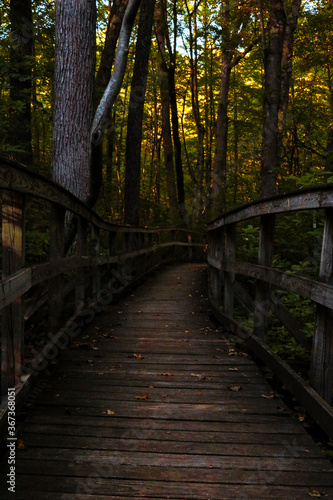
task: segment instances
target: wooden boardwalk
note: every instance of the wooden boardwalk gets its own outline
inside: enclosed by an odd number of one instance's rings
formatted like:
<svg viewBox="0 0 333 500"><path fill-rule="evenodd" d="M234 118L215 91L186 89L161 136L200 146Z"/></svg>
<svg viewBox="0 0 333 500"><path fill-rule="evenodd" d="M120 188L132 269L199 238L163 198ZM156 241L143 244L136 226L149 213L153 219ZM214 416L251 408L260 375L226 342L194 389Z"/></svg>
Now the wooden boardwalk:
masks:
<svg viewBox="0 0 333 500"><path fill-rule="evenodd" d="M2 464L0 497L26 500L113 499L238 499L309 499L314 497L333 498L333 467L280 400L272 397L272 390L249 357L235 351L232 346L209 321L204 289L206 278L205 267L197 264L185 264L166 268L117 305L108 307L60 359L43 385L43 390L32 405L20 429L16 468L16 495L6 492L7 461Z"/></svg>

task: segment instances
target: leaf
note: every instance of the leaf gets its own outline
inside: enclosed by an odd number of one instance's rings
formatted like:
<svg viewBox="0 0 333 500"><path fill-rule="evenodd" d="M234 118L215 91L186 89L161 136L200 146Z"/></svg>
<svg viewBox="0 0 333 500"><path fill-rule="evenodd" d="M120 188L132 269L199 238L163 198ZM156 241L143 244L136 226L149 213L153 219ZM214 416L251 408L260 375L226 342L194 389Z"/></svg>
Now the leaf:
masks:
<svg viewBox="0 0 333 500"><path fill-rule="evenodd" d="M142 395L138 395L134 397L138 400L144 400L146 401L150 396L150 394L149 393L145 393L145 394L141 396Z"/></svg>
<svg viewBox="0 0 333 500"><path fill-rule="evenodd" d="M117 414L112 410L108 409L106 412L106 414L109 416L113 416Z"/></svg>
<svg viewBox="0 0 333 500"><path fill-rule="evenodd" d="M328 495L324 494L326 493L321 493L316 490L308 490L308 493L310 497L315 498L320 498Z"/></svg>
<svg viewBox="0 0 333 500"><path fill-rule="evenodd" d="M191 373L191 376L196 377L200 380L203 380L207 378L203 375L194 373Z"/></svg>
<svg viewBox="0 0 333 500"><path fill-rule="evenodd" d="M140 360L145 359L143 358L145 357L140 354L134 354L134 357L138 360Z"/></svg>
<svg viewBox="0 0 333 500"><path fill-rule="evenodd" d="M23 441L24 440L19 440L18 443L17 448L20 449L25 449L25 445Z"/></svg>
<svg viewBox="0 0 333 500"><path fill-rule="evenodd" d="M163 371L162 376L173 376L173 373L168 372L164 372Z"/></svg>
<svg viewBox="0 0 333 500"><path fill-rule="evenodd" d="M234 392L238 392L243 389L242 388L241 386L228 386L228 389Z"/></svg>
<svg viewBox="0 0 333 500"><path fill-rule="evenodd" d="M238 371L238 368L236 367L232 367L228 368L228 371Z"/></svg>
<svg viewBox="0 0 333 500"><path fill-rule="evenodd" d="M189 330L185 330L185 333L189 333Z"/></svg>
<svg viewBox="0 0 333 500"><path fill-rule="evenodd" d="M274 399L278 396L275 394L267 395L263 394L262 393L262 397L268 399Z"/></svg>

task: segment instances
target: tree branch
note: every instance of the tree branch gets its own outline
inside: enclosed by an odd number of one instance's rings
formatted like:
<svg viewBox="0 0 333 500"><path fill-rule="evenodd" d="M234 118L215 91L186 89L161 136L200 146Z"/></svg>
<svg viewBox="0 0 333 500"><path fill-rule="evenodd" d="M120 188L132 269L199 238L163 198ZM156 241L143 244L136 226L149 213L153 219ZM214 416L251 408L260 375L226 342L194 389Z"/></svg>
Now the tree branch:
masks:
<svg viewBox="0 0 333 500"><path fill-rule="evenodd" d="M141 0L129 0L124 16L120 33L119 38L115 62L113 71L107 87L96 111L91 131L91 144L95 147L102 141L103 135L108 123L108 115L120 91L126 67L127 58L129 50L129 42L131 33L135 18L141 2Z"/></svg>

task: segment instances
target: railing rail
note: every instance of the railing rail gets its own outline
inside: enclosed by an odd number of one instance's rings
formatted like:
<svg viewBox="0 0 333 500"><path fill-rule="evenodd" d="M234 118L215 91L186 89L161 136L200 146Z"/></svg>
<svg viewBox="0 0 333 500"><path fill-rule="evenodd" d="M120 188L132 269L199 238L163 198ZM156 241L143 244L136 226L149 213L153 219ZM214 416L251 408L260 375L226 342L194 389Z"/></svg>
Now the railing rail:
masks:
<svg viewBox="0 0 333 500"><path fill-rule="evenodd" d="M241 336L252 350L274 371L293 392L306 409L330 436L333 437L333 412L331 408L333 375L333 184L328 184L274 197L256 202L224 214L208 225L209 299L213 313L224 325L228 330ZM317 280L311 279L275 269L272 266L275 225L277 216L290 212L323 209L325 215L319 275ZM316 318L313 336L309 384L303 380L266 345L266 338L269 312L273 312L294 337L305 345L308 341L302 334L297 321L285 307L274 292L273 286L290 291L310 299L316 304ZM237 223L260 217L258 256L258 264L236 262ZM254 328L251 332L234 317L234 306L236 301L247 311L254 314ZM237 280L240 275L255 280L255 299L251 298Z"/></svg>
<svg viewBox="0 0 333 500"><path fill-rule="evenodd" d="M0 158L0 189L2 193L2 273L0 285L1 331L1 396L0 421L6 412L6 396L9 388L15 387L22 397L30 385L32 375L40 371L62 346L72 338L101 310L122 290L131 286L158 266L173 259L203 258L204 242L202 233L178 227L167 228L163 227L154 228L122 226L106 222L79 200L60 186L23 166L9 160ZM48 239L50 252L45 262L26 265L26 248L27 200L43 200L49 207ZM41 314L41 307L48 310L47 320L43 317L45 333L45 344L27 366L24 357L25 323L37 313ZM77 218L77 235L69 253L65 254L65 227L69 217L65 214L71 214Z"/></svg>

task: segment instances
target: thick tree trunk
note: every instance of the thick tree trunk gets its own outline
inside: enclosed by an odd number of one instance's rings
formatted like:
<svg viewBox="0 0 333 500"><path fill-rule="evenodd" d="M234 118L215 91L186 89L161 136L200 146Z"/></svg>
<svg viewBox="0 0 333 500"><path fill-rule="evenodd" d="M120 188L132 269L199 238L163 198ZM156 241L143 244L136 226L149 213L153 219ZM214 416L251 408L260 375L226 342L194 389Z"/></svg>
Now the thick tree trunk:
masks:
<svg viewBox="0 0 333 500"><path fill-rule="evenodd" d="M90 195L90 162L91 150L90 135L93 116L93 96L95 65L95 31L96 19L95 2L88 0L56 0L56 39L54 92L53 159L53 179L82 200L87 200Z"/></svg>
<svg viewBox="0 0 333 500"><path fill-rule="evenodd" d="M285 31L286 19L283 0L271 0L270 5L270 16L269 39L268 45L264 50L265 90L263 109L264 114L263 121L261 164L261 197L271 196L277 193L277 177L280 157L279 146L279 114L281 99L281 68L283 45Z"/></svg>
<svg viewBox="0 0 333 500"><path fill-rule="evenodd" d="M125 224L139 225L140 216L139 212L140 198L141 149L142 133L142 125L148 68L155 0L146 0L142 3L141 10L136 48L135 59L132 81L127 126L126 159L125 182L124 217Z"/></svg>
<svg viewBox="0 0 333 500"><path fill-rule="evenodd" d="M32 19L31 0L10 0L10 7L11 40L10 55L10 97L9 124L7 134L7 141L12 150L11 155L18 160L28 164L32 162L32 144L31 121L32 79L33 55L33 43L34 37Z"/></svg>

